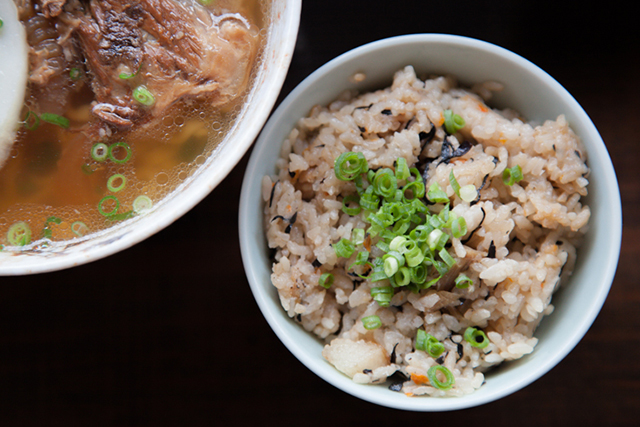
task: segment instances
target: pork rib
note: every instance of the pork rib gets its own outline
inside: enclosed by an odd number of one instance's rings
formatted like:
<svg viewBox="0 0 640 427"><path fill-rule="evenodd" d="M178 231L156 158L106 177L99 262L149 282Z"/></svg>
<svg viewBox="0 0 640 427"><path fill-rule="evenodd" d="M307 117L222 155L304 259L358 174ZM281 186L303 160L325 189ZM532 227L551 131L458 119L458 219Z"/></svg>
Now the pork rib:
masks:
<svg viewBox="0 0 640 427"><path fill-rule="evenodd" d="M103 120L120 128L126 128L135 123L158 115L176 100L188 96L207 96L214 105L227 102L246 88L257 45L257 33L240 14L215 14L213 9L203 6L194 0L142 0L131 2L116 0L91 0L81 15L76 30L80 48L84 56L91 79L91 86L97 102L92 112ZM140 104L133 98L133 88L143 84L155 97L155 102L151 107ZM123 73L134 77L121 79Z"/></svg>

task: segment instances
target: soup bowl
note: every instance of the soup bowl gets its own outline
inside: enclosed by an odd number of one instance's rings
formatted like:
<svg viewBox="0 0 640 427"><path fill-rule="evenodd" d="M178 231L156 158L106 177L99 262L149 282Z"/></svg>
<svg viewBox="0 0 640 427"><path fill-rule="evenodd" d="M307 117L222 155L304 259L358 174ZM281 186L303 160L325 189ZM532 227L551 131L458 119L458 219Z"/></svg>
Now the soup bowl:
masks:
<svg viewBox="0 0 640 427"><path fill-rule="evenodd" d="M380 40L345 53L318 69L289 94L268 121L254 148L245 173L240 202L239 229L242 257L249 283L257 304L276 335L295 356L314 373L343 391L369 402L398 409L418 411L444 411L472 407L499 399L524 387L545 374L568 354L584 335L601 309L610 288L616 268L621 242L621 210L619 190L614 170L605 146L596 128L584 110L560 84L537 66L518 55L493 44L458 36L434 34L416 34ZM412 64L418 74L455 75L463 86L495 80L505 86L488 104L497 108L512 107L528 119L539 122L564 114L588 152L588 165L591 171L587 196L584 201L591 209L590 225L584 240L577 253L577 263L573 273L553 297L554 312L543 319L535 334L539 341L533 352L517 360L506 362L486 374L484 384L473 393L459 397L411 397L390 390L387 385L365 385L357 384L334 368L322 357L323 343L292 320L281 306L278 294L270 279L272 263L266 241L263 214L264 209L260 182L264 175L274 175L282 144L298 120L306 115L314 105L326 105L347 89L362 92L389 86L395 71Z"/></svg>
<svg viewBox="0 0 640 427"><path fill-rule="evenodd" d="M142 215L131 218L104 230L86 236L36 247L26 246L20 250L5 249L0 251L0 275L22 275L58 270L94 261L128 248L168 226L192 208L204 198L224 179L253 143L275 103L285 78L296 41L301 9L301 0L287 0L280 2L271 2L265 20L268 24L263 30L265 37L261 58L255 66L253 79L242 107L225 136L187 179L183 180L178 187L161 200L155 203L152 209ZM11 58L2 57L3 65ZM14 27L6 26L3 30L7 31Z"/></svg>

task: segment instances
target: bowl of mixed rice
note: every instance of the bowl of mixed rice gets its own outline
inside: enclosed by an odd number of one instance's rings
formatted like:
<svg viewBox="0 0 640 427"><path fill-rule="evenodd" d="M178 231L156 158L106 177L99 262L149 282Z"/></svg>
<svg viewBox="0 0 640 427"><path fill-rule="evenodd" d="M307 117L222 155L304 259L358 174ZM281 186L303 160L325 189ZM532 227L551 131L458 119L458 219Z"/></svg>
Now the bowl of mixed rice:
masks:
<svg viewBox="0 0 640 427"><path fill-rule="evenodd" d="M585 111L559 83L531 62L498 46L465 37L435 34L418 34L385 39L352 50L321 67L291 92L270 118L257 141L245 173L240 203L239 224L242 256L250 286L261 311L280 340L307 368L343 391L370 402L394 408L419 411L445 411L481 405L512 393L541 377L566 356L586 333L605 301L615 273L621 242L621 206L616 177L604 143Z"/></svg>

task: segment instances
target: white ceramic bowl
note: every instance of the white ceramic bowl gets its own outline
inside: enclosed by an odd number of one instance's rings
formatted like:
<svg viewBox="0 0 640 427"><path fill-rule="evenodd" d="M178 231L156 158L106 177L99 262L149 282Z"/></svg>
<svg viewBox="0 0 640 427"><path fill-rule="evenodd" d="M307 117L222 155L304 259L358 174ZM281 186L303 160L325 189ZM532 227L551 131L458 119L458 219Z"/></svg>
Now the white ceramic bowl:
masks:
<svg viewBox="0 0 640 427"><path fill-rule="evenodd" d="M563 87L538 67L519 56L500 47L473 39L448 35L425 34L395 37L368 44L346 53L323 66L301 83L283 102L268 121L257 142L246 170L240 201L239 226L242 257L253 294L266 319L279 338L298 359L317 375L344 391L367 401L394 408L419 411L440 411L467 408L493 401L516 391L538 379L567 355L584 335L601 309L612 282L619 255L621 239L621 205L616 176L605 146L597 130L583 109ZM591 169L588 202L592 213L589 232L578 253L578 261L573 276L554 297L555 311L543 320L536 333L539 343L533 353L513 362L506 363L486 375L486 383L473 394L456 398L409 397L389 390L385 385L378 386L358 385L332 367L321 355L323 344L290 319L281 307L276 290L270 283L271 264L264 235L260 180L266 174L273 174L281 144L298 119L306 114L314 104L327 104L345 89L371 90L389 85L394 72L408 64L413 65L416 71L455 75L466 85L489 80L500 81L506 88L491 104L498 107L511 106L532 120L555 119L560 113L565 114L574 131L582 138L589 155L588 165ZM366 80L357 84L348 78L355 73L366 73Z"/></svg>
<svg viewBox="0 0 640 427"><path fill-rule="evenodd" d="M84 239L77 239L53 245L45 251L26 251L18 253L0 251L0 275L20 275L57 270L93 261L123 250L165 228L197 204L217 186L240 160L255 140L277 99L288 70L295 45L301 12L301 0L286 0L273 3L270 13L271 25L267 28L268 32L264 55L253 86L246 102L234 126L212 154L193 176L171 194L155 206L151 212ZM0 61L8 60L0 51Z"/></svg>

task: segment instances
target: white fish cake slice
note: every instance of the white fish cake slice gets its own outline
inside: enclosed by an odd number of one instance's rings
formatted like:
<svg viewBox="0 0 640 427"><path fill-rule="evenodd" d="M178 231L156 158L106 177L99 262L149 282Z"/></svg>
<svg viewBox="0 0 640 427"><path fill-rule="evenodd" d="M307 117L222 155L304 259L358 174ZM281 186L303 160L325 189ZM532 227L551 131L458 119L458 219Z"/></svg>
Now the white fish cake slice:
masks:
<svg viewBox="0 0 640 427"><path fill-rule="evenodd" d="M16 7L13 1L0 1L0 18L3 24L0 30L0 168L8 156L15 137L15 133L20 119L20 112L23 104L28 75L28 49L25 31L19 19Z"/></svg>

